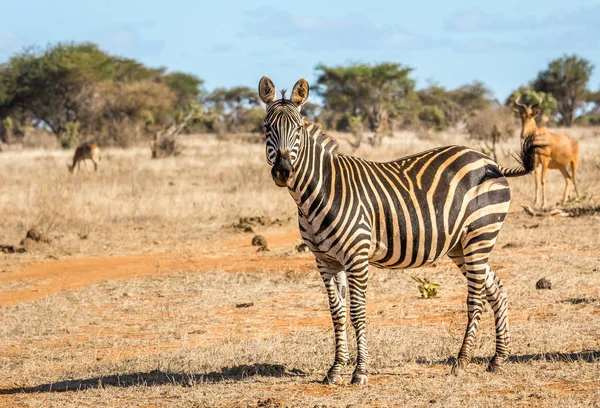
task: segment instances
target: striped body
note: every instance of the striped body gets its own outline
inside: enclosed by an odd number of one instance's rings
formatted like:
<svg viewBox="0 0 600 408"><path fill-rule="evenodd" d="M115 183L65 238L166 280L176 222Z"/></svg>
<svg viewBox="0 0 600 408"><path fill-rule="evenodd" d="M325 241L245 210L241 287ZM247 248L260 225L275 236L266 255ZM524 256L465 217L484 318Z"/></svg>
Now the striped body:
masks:
<svg viewBox="0 0 600 408"><path fill-rule="evenodd" d="M509 355L509 345L507 297L501 282L488 265L488 259L510 205L510 189L505 177L523 175L532 171L534 163L533 138L524 140L521 157L524 167L508 169L498 165L485 155L466 147L454 146L441 147L386 163L373 162L339 154L337 144L323 132L320 126L307 121L300 116L300 107L308 97L308 85L304 79L297 82L290 99L276 99L273 84L264 76L259 85L259 94L267 106L265 125L268 164L272 165L271 174L277 185L288 189L298 207L300 233L314 255L328 295L335 335L335 359L324 380L328 383L340 383L342 367L349 361L346 333L347 325L347 295L350 302L350 320L356 331L357 362L351 383L365 384L367 380L366 295L370 265L388 268L415 268L432 262L447 254L457 265L468 281L468 322L464 340L453 370L457 374L471 359L475 337L485 299L489 302L494 312L496 331L496 352L488 368L497 370Z"/></svg>
<svg viewBox="0 0 600 408"><path fill-rule="evenodd" d="M367 245L364 235L368 235L368 258L370 265L388 268L415 268L434 261L449 252L458 242L469 225L485 216L490 223L502 223L510 203L510 192L508 184L497 165L483 154L464 147L452 146L439 148L386 163L371 162L355 157L322 153L324 149L317 143L311 147L314 138L309 135L303 143L313 154L301 154L302 160L298 160L295 184L290 190L299 207L299 221L301 234L311 250L320 257L338 261L343 265L356 247L357 236L361 236L361 245ZM312 172L312 182L305 182L305 175ZM324 174L332 175L325 179Z"/></svg>

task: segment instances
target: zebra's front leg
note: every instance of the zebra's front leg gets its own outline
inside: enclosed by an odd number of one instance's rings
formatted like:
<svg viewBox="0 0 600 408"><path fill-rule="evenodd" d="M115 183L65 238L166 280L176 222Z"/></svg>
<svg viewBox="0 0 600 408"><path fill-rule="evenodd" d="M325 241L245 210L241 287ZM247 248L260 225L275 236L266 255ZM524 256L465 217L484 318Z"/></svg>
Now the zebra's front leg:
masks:
<svg viewBox="0 0 600 408"><path fill-rule="evenodd" d="M334 329L335 339L335 355L334 362L324 379L322 383L329 384L337 384L341 383L341 372L344 366L348 363L349 357L347 339L347 318L346 303L347 289L346 274L341 266L332 268L323 264L318 263L320 273L326 287Z"/></svg>
<svg viewBox="0 0 600 408"><path fill-rule="evenodd" d="M367 371L368 361L367 336L366 327L366 294L368 278L368 261L366 257L362 260L355 259L353 265L347 269L350 299L350 313L351 321L356 333L357 351L357 364L352 376L351 384L366 385L368 381Z"/></svg>

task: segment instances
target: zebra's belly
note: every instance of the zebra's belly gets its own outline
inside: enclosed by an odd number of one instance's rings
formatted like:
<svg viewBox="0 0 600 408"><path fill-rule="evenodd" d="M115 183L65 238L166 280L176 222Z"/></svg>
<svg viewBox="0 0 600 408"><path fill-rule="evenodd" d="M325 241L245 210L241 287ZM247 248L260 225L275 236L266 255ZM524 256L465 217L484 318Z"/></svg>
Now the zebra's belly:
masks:
<svg viewBox="0 0 600 408"><path fill-rule="evenodd" d="M432 263L447 254L457 243L464 228L460 228L454 234L444 235L439 233L426 235L417 235L402 233L393 236L391 240L386 238L387 236L383 234L384 239L378 239L374 237L371 242L371 250L369 258L369 264L381 268L398 269L415 268Z"/></svg>

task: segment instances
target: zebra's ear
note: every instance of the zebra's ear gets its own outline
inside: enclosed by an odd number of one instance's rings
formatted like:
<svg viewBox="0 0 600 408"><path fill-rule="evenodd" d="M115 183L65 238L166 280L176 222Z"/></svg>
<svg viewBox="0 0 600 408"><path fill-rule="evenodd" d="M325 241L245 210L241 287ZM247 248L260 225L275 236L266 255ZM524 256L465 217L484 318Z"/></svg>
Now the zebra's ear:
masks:
<svg viewBox="0 0 600 408"><path fill-rule="evenodd" d="M296 83L293 88L291 96L291 101L299 108L307 101L309 93L309 85L306 79L300 78Z"/></svg>
<svg viewBox="0 0 600 408"><path fill-rule="evenodd" d="M267 106L276 100L276 93L275 86L268 76L263 76L260 81L258 86L259 96L260 98Z"/></svg>

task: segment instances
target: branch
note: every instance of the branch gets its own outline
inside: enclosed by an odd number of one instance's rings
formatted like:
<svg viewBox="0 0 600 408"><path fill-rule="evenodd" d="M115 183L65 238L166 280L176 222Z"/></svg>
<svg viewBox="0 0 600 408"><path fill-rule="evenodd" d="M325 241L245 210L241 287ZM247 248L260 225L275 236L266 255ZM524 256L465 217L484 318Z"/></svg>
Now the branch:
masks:
<svg viewBox="0 0 600 408"><path fill-rule="evenodd" d="M165 132L165 135L169 137L175 137L181 133L190 123L197 118L199 112L197 108L192 108L186 115L180 124L175 123L168 128Z"/></svg>

